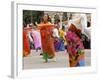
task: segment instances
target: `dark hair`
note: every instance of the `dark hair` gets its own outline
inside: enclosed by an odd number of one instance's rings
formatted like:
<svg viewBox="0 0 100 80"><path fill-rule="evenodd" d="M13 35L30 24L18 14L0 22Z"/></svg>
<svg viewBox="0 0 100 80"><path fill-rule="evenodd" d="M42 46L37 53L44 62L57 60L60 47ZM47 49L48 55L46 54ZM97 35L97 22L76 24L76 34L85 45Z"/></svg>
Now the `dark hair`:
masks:
<svg viewBox="0 0 100 80"><path fill-rule="evenodd" d="M62 30L65 30L65 26L62 26Z"/></svg>
<svg viewBox="0 0 100 80"><path fill-rule="evenodd" d="M48 21L51 22L51 18L50 18L49 14L47 14L48 18Z"/></svg>
<svg viewBox="0 0 100 80"><path fill-rule="evenodd" d="M30 24L29 23L29 27L32 27L34 25Z"/></svg>
<svg viewBox="0 0 100 80"><path fill-rule="evenodd" d="M60 19L56 19L54 23L55 23L55 24L60 22Z"/></svg>
<svg viewBox="0 0 100 80"><path fill-rule="evenodd" d="M51 22L51 20L48 14L44 14L41 19L42 22L44 22L44 18L43 20L44 15L47 15L48 18L47 21Z"/></svg>
<svg viewBox="0 0 100 80"><path fill-rule="evenodd" d="M33 24L34 26L38 26L37 25L34 21Z"/></svg>
<svg viewBox="0 0 100 80"><path fill-rule="evenodd" d="M23 28L27 26L27 25L24 21L23 26Z"/></svg>
<svg viewBox="0 0 100 80"><path fill-rule="evenodd" d="M60 22L60 19L55 20L58 22Z"/></svg>

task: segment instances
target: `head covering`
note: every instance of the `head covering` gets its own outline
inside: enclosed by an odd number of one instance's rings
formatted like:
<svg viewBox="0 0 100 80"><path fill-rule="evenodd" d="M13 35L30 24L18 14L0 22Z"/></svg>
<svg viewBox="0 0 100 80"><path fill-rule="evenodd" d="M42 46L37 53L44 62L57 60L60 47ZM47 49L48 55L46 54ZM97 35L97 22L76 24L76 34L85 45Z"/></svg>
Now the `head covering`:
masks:
<svg viewBox="0 0 100 80"><path fill-rule="evenodd" d="M72 31L76 33L80 33L81 31L81 30L77 28L74 24L71 24L68 30Z"/></svg>
<svg viewBox="0 0 100 80"><path fill-rule="evenodd" d="M73 13L72 16L72 20L69 21L69 25L73 24L79 29L83 32L84 32L84 30L87 25L87 19L86 14L82 13Z"/></svg>

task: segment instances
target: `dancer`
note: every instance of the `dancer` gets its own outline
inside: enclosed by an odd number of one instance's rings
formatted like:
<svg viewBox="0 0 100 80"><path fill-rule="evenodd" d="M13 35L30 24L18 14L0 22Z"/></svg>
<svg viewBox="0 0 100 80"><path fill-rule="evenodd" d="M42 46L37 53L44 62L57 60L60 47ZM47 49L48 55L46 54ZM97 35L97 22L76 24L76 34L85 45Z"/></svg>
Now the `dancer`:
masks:
<svg viewBox="0 0 100 80"><path fill-rule="evenodd" d="M42 45L43 53L43 57L45 60L45 62L48 62L48 58L49 60L50 58L54 60L52 61L56 61L56 57L54 45L54 40L52 35L52 31L54 27L55 26L48 21L50 20L48 15L46 14L45 14L42 19L42 22L37 26L40 28L41 38Z"/></svg>
<svg viewBox="0 0 100 80"><path fill-rule="evenodd" d="M41 39L40 30L38 30L37 26L34 26L31 34L32 38L33 38L34 44L36 50L37 52L40 48L41 50Z"/></svg>
<svg viewBox="0 0 100 80"><path fill-rule="evenodd" d="M28 33L30 29L29 30L29 25L27 24L26 26L24 23L23 34L23 56L25 57L29 55L31 51L30 52L30 48L29 37L28 34L30 33Z"/></svg>
<svg viewBox="0 0 100 80"><path fill-rule="evenodd" d="M86 65L84 63L84 48L82 40L80 35L81 31L79 28L78 30L74 24L71 24L69 28L66 36L67 44L67 51L69 55L69 61L70 67L82 66Z"/></svg>

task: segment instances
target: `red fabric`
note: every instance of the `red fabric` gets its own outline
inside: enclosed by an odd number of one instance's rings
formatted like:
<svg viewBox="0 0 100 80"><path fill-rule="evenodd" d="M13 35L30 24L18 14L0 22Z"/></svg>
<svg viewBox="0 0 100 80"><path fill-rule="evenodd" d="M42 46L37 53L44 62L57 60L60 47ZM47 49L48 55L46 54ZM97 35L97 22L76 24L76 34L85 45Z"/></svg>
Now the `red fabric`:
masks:
<svg viewBox="0 0 100 80"><path fill-rule="evenodd" d="M81 30L76 28L77 27L73 24L71 24L68 30L70 30L76 33L76 32L79 33L81 32Z"/></svg>
<svg viewBox="0 0 100 80"><path fill-rule="evenodd" d="M30 47L28 35L28 30L26 28L23 32L23 56L26 56L30 54Z"/></svg>
<svg viewBox="0 0 100 80"><path fill-rule="evenodd" d="M43 52L48 54L50 56L55 56L54 42L53 37L52 39L52 34L53 26L55 25L47 24L44 25L42 24L38 27L40 27L40 31L41 35L42 46Z"/></svg>

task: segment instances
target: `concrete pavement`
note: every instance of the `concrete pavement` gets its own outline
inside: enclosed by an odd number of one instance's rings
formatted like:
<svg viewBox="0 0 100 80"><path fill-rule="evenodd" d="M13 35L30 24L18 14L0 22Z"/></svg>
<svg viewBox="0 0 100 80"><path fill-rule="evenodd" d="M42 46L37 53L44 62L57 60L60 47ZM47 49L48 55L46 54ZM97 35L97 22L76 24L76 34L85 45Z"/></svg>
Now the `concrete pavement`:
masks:
<svg viewBox="0 0 100 80"><path fill-rule="evenodd" d="M27 57L24 57L23 60L23 69L33 69L46 68L58 68L69 67L69 61L67 60L69 60L67 52L65 51L56 52L56 53L57 57L56 55L57 61L55 62L51 59L49 59L48 63L44 63L44 59L43 61L42 56L40 56L41 51L36 52L35 50L32 50L31 54ZM91 54L90 50L85 50L85 64L86 66L90 66L91 64Z"/></svg>

